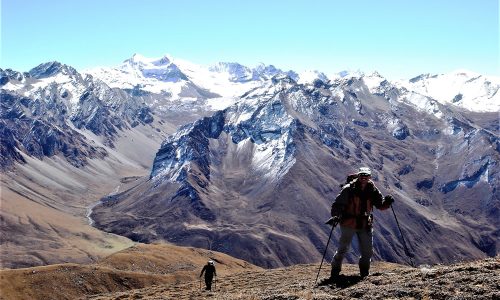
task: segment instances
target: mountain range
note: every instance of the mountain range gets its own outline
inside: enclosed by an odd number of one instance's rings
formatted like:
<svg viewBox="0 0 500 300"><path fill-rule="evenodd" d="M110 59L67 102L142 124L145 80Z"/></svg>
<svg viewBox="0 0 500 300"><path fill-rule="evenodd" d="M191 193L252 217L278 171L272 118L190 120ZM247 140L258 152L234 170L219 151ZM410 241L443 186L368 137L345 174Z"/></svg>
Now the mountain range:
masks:
<svg viewBox="0 0 500 300"><path fill-rule="evenodd" d="M81 72L58 62L44 63L25 73L0 69L1 101L2 205L1 218L3 267L19 267L70 261L85 262L126 247L131 240L146 242L163 241L220 251L264 267L274 267L319 261L330 230L323 222L329 217L329 208L346 176L361 166L372 167L374 183L385 193L396 196L395 210L412 253L405 253L394 217L389 211L375 212L375 259L404 263L410 254L417 263L443 263L494 256L498 253L500 196L498 189L500 80L466 71L437 75L421 75L406 81L390 81L377 73L343 72L328 76L318 71L303 72L283 71L269 64L250 68L237 63L220 63L207 67L166 56L155 60L135 55L117 67L92 69ZM356 246L348 260L354 261L358 251ZM332 246L326 254L330 258L334 250ZM28 246L35 242L40 246L32 249Z"/></svg>

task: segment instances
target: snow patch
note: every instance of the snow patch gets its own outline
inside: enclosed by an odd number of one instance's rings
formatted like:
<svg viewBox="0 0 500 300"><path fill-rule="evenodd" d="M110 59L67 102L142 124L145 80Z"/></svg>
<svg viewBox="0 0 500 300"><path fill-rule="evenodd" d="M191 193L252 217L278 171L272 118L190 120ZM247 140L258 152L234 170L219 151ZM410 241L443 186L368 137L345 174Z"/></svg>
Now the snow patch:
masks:
<svg viewBox="0 0 500 300"><path fill-rule="evenodd" d="M16 91L21 89L25 86L22 84L14 84L9 81L9 82L0 88L11 91Z"/></svg>
<svg viewBox="0 0 500 300"><path fill-rule="evenodd" d="M442 118L443 114L438 105L436 101L430 98L414 92L408 92L407 94L403 95L402 99L414 105L418 110L423 111L424 111L437 117L438 118Z"/></svg>
<svg viewBox="0 0 500 300"><path fill-rule="evenodd" d="M397 85L402 86L411 91L413 91L422 95L426 95L444 104L455 105L471 111L484 112L491 112L500 111L500 78L485 76L476 73L464 70L458 70L447 74L420 76L408 81L398 81Z"/></svg>
<svg viewBox="0 0 500 300"><path fill-rule="evenodd" d="M213 110L223 110L235 103L235 98L229 97L219 97L217 98L212 98L207 100L207 105Z"/></svg>

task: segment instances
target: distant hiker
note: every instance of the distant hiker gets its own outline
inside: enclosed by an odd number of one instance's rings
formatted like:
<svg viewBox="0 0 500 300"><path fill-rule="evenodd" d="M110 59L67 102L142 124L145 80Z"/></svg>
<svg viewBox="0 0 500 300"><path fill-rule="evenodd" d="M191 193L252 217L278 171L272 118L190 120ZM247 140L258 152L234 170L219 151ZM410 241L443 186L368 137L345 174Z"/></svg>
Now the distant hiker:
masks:
<svg viewBox="0 0 500 300"><path fill-rule="evenodd" d="M383 210L388 209L394 201L393 197L388 195L384 198L380 192L371 180L371 170L367 167L361 167L356 175L352 180L344 186L332 205L331 212L332 217L340 224L341 234L339 241L339 246L332 261L332 267L330 281L334 281L338 279L345 254L348 252L353 236L356 234L359 243L361 254L359 261L360 276L363 278L369 275L370 264L373 251L372 246L373 240L372 227L373 217L372 213L374 205L378 209Z"/></svg>
<svg viewBox="0 0 500 300"><path fill-rule="evenodd" d="M205 290L211 290L212 283L214 275L216 276L216 268L215 270L214 262L211 260L209 260L205 266L203 268L200 275L200 279L202 276L204 272L205 274L205 282L206 286Z"/></svg>

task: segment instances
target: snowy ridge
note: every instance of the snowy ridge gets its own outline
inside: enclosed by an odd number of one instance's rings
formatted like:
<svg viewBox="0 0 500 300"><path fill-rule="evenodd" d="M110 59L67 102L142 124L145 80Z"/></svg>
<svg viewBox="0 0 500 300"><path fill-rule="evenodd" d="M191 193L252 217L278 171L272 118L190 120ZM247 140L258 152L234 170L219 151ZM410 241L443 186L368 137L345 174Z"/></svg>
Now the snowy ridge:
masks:
<svg viewBox="0 0 500 300"><path fill-rule="evenodd" d="M240 96L249 91L258 87L275 76L286 75L301 84L312 84L318 79L324 82L344 82L351 79L362 79L372 94L382 94L390 85L407 94L407 99L400 99L432 114L439 115L433 104L434 100L442 104L457 106L468 110L482 112L491 112L500 110L500 78L488 77L468 71L459 71L438 75L421 75L407 81L395 81L391 82L376 72L367 75L360 71L344 71L327 76L318 70L309 70L298 74L293 71L285 72L271 65L260 64L253 68L248 67L235 62L221 62L208 66L201 66L185 60L173 58L169 55L159 58L146 58L136 53L132 58L125 60L122 65L114 68L98 68L86 71L113 87L130 89L136 87L154 93L163 94L173 100L180 100L186 97L187 91L194 86L211 92L212 96L208 97L208 106L215 110L225 108L238 100Z"/></svg>
<svg viewBox="0 0 500 300"><path fill-rule="evenodd" d="M148 58L136 53L131 58L125 60L117 67L100 67L84 71L83 76L71 67L57 62L51 62L40 65L24 75L9 69L2 71L2 89L13 91L28 97L39 96L41 91L52 85L56 87L63 96L69 95L70 103L76 103L85 89L86 82L100 80L111 88L139 90L155 94L157 103L161 97L162 109L167 109L172 101L193 105L201 103L211 110L225 109L237 101L243 95L264 85L275 76L287 76L300 84L309 85L319 80L337 85L353 80L362 80L371 94L386 95L390 89L397 89L399 96L397 101L403 101L431 114L441 117L437 104L450 105L478 112L495 112L500 110L500 78L483 75L463 70L437 75L424 74L409 80L390 81L376 72L367 75L360 71L344 71L328 75L316 70L305 71L299 74L292 71L285 72L272 65L259 64L254 69L235 62L220 62L207 67L181 59L174 58L168 54L158 58ZM91 74L95 80L87 79L85 74Z"/></svg>
<svg viewBox="0 0 500 300"><path fill-rule="evenodd" d="M208 162L208 138L216 139L223 131L231 137L233 143L237 144L237 151L244 151L248 148L252 149L251 165L250 169L255 173L272 181L279 181L295 163L292 133L294 129L294 119L286 111L279 97L278 93L286 83L276 84L269 82L262 87L247 95L239 102L209 118L205 118L194 123L186 126L170 137L164 142L155 159L151 176L155 181L183 181L191 167L191 163L195 162L199 165ZM200 168L209 170L205 165ZM193 140L198 140L194 144Z"/></svg>
<svg viewBox="0 0 500 300"><path fill-rule="evenodd" d="M300 73L298 77L299 77L298 81L296 82L303 84L310 84L314 82L316 80L320 80L324 82L326 82L330 79L324 73L316 70L307 70L305 71Z"/></svg>
<svg viewBox="0 0 500 300"><path fill-rule="evenodd" d="M298 79L298 75L292 71L285 72L271 65L260 64L254 68L250 68L237 63L220 62L210 66L198 65L185 60L173 58L169 55L158 58L147 58L139 54L135 54L117 67L102 67L86 70L84 72L102 80L111 87L123 89L139 88L145 91L163 95L171 101L186 100L192 89L201 90L209 92L209 96L197 96L192 99L203 98L207 100L208 106L215 110L223 109L234 103L244 93L257 87L277 75L287 75Z"/></svg>
<svg viewBox="0 0 500 300"><path fill-rule="evenodd" d="M377 72L375 72L370 75L362 76L364 82L372 94L380 93L381 91L382 86L384 82L388 81Z"/></svg>
<svg viewBox="0 0 500 300"><path fill-rule="evenodd" d="M161 58L155 59L147 58L135 53L131 58L125 60L122 64L115 68L110 68L102 67L83 71L102 80L111 87L125 89L132 89L135 87L139 87L143 90L154 93L178 96L186 85L187 78L179 69L176 65L171 62L171 58L167 55Z"/></svg>
<svg viewBox="0 0 500 300"><path fill-rule="evenodd" d="M79 99L83 93L88 87L89 83L92 79L87 77L83 78L76 70L71 67L55 62L45 63L31 70L27 75L28 77L22 76L18 76L17 80L10 80L1 88L6 90L13 91L25 97L36 99L42 99L47 95L54 91L62 98L67 99L67 103L71 108L75 108Z"/></svg>
<svg viewBox="0 0 500 300"><path fill-rule="evenodd" d="M488 77L473 72L462 70L458 70L450 73L437 75L422 75L406 81L400 81L395 83L396 85L418 94L432 98L443 104L449 104L461 107L471 111L484 112L491 112L500 111L500 79L495 77Z"/></svg>

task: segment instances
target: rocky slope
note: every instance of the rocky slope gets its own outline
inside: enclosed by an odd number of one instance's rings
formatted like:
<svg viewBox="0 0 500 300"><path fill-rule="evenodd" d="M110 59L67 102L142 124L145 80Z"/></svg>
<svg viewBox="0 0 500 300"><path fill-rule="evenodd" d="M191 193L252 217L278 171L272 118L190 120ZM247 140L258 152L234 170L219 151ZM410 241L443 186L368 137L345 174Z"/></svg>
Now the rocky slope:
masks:
<svg viewBox="0 0 500 300"><path fill-rule="evenodd" d="M261 87L248 92L235 105L183 128L164 141L156 156L150 176L141 184L118 195L103 199L103 204L95 208L93 216L99 228L141 241L153 241L161 237L177 244L203 247L207 238L215 249L266 267L272 267L317 261L328 237L328 227L322 224L328 217L329 207L346 175L365 164L374 170L374 180L384 194L391 193L397 198L395 209L402 221L402 227L417 263L438 263L496 255L498 247L498 216L500 205L498 186L499 141L496 133L489 129L495 127L496 113L481 113L482 122L474 123L469 112L444 106L420 94L421 100L432 104L432 115L411 103L408 92L386 82L380 84L376 93L369 90L369 79L352 77L330 82L315 81L312 85L299 84L287 76L274 78ZM390 212L375 212L375 257L394 262L403 262L407 259L394 218Z"/></svg>
<svg viewBox="0 0 500 300"><path fill-rule="evenodd" d="M249 300L254 299L278 300L321 299L325 300L336 299L498 299L500 295L499 289L500 273L500 263L498 258L485 260L451 265L422 266L418 268L411 268L393 264L381 263L374 264L372 274L362 281L358 276L357 266L351 265L346 266L344 274L336 284L325 284L320 281L318 286L314 286L318 265L298 265L288 268L246 272L217 278L217 287L213 292L200 291L197 281L179 285L160 285L143 289L125 292L88 297L87 299L105 300L116 299L213 299ZM322 269L321 278L327 277L327 270Z"/></svg>

